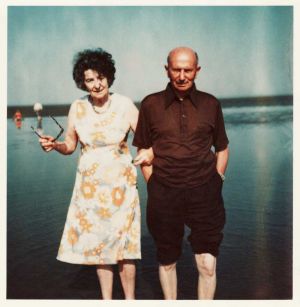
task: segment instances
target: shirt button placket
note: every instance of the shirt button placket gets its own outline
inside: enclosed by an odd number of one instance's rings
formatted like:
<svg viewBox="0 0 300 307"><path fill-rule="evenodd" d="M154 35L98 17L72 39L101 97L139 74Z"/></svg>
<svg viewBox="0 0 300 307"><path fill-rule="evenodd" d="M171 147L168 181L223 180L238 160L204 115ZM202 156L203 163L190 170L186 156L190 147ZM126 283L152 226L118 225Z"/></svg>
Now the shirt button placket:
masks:
<svg viewBox="0 0 300 307"><path fill-rule="evenodd" d="M184 105L184 101L182 98L180 105L181 103L181 128L182 136L183 138L186 134L187 124L187 117Z"/></svg>
<svg viewBox="0 0 300 307"><path fill-rule="evenodd" d="M183 110L182 99L179 98L179 107L180 113L179 111L180 116L179 120L180 124L180 136L182 139L183 133Z"/></svg>

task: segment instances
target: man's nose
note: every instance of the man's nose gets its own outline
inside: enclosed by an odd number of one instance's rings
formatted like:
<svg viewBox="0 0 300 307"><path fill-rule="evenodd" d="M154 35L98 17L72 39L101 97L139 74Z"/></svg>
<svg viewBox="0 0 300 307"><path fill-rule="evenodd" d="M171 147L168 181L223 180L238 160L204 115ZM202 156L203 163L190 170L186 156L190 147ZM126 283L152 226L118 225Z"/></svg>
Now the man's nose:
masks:
<svg viewBox="0 0 300 307"><path fill-rule="evenodd" d="M179 76L180 80L184 80L185 78L184 70L182 70L181 69L180 74Z"/></svg>

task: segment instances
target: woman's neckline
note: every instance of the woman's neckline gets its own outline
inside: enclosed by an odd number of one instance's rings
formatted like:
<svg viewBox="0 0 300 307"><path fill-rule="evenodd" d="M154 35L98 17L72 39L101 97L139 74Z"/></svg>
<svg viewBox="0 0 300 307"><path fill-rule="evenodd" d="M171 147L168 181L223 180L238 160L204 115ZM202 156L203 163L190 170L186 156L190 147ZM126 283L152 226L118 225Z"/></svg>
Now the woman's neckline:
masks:
<svg viewBox="0 0 300 307"><path fill-rule="evenodd" d="M109 95L108 99L104 104L104 105L100 107L94 104L90 95L88 95L88 101L90 104L94 112L99 115L104 114L108 112L111 106L112 99L113 93L109 93Z"/></svg>

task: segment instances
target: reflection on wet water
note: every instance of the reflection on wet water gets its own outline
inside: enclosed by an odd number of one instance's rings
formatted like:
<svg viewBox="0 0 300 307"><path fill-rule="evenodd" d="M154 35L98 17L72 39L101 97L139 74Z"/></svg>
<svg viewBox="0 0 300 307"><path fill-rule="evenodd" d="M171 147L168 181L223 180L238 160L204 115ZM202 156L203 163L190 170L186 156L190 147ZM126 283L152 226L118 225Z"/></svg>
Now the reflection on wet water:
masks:
<svg viewBox="0 0 300 307"><path fill-rule="evenodd" d="M293 117L293 110L292 106L261 106L257 107L232 107L223 109L224 116L228 125L251 124L264 124L266 123L271 124L275 124L282 123L287 121L291 121Z"/></svg>
<svg viewBox="0 0 300 307"><path fill-rule="evenodd" d="M230 160L223 192L227 214L227 221L224 232L225 235L218 260L218 282L216 299L290 299L292 295L292 125L293 111L291 106L274 106L272 107L231 107L223 110L230 142ZM78 151L73 156L63 156L56 153L46 154L40 150L37 139L30 129L30 125L36 126L36 118L25 118L21 129L16 129L12 120L7 121L8 135L8 169L7 178L8 186L7 197L8 201L7 214L8 233L7 260L7 298L70 299L99 299L99 288L94 268L62 263L55 259L74 183ZM137 262L137 299L163 299L159 284L153 241L147 231L145 220L146 188L139 170L138 182L142 208L142 261ZM183 253L178 264L178 273L179 299L196 299L196 288L197 274L189 245L186 240L183 245ZM43 118L44 133L57 134L57 129L49 118ZM118 276L114 288L114 298L123 298ZM59 117L59 121L66 128L66 117Z"/></svg>

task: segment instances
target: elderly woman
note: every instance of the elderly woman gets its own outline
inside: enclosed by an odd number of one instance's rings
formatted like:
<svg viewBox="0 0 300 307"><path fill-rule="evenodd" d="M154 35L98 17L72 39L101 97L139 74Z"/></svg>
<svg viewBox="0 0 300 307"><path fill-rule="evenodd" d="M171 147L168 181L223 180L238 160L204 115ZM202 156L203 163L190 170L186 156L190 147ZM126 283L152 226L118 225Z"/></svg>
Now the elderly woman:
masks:
<svg viewBox="0 0 300 307"><path fill-rule="evenodd" d="M110 54L99 48L94 50L85 50L77 54L74 59L73 78L78 88L88 92L86 96L73 102L69 111L66 135L63 142L54 141L52 136L42 136L39 143L46 152L53 150L65 155L73 153L79 140L81 145L81 153L78 165L75 184L57 258L58 260L70 263L90 265L96 265L99 280L103 299L112 299L113 273L112 264L118 264L120 277L126 299L134 299L135 281L135 268L134 259L141 259L140 244L140 212L139 199L136 184L137 172L132 162L132 157L127 146L126 141L130 128L135 132L138 116L138 111L131 99L116 93L111 93L109 89L113 83L115 72L114 62ZM137 163L150 163L153 157L152 149L139 154Z"/></svg>

